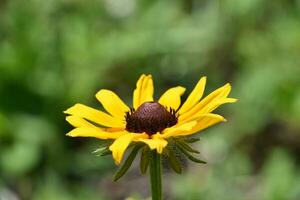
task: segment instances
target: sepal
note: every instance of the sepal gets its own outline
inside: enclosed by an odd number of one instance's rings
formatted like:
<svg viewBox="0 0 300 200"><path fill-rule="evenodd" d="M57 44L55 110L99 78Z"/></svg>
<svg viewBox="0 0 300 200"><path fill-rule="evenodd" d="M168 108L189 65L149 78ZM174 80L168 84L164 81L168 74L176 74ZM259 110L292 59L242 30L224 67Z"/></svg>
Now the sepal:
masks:
<svg viewBox="0 0 300 200"><path fill-rule="evenodd" d="M120 179L128 170L132 164L138 152L142 146L143 145L135 145L133 148L133 149L126 159L122 166L119 168L115 175L113 180L116 181Z"/></svg>
<svg viewBox="0 0 300 200"><path fill-rule="evenodd" d="M177 146L180 151L190 160L197 163L206 164L206 162L197 158L192 155L187 151L185 149L178 145L179 146Z"/></svg>
<svg viewBox="0 0 300 200"><path fill-rule="evenodd" d="M194 143L200 140L200 138L184 138L184 141L187 143Z"/></svg>
<svg viewBox="0 0 300 200"><path fill-rule="evenodd" d="M97 156L103 156L110 155L113 153L109 150L109 146L110 146L112 142L111 141L107 141L105 142L97 149L92 152L94 154Z"/></svg>
<svg viewBox="0 0 300 200"><path fill-rule="evenodd" d="M199 154L200 153L199 151L194 149L183 140L184 139L178 138L174 138L175 144L175 145L179 146L189 152L195 153Z"/></svg>
<svg viewBox="0 0 300 200"><path fill-rule="evenodd" d="M176 173L181 174L182 170L181 162L180 161L173 150L169 148L168 147L167 154L167 158L169 163L171 167Z"/></svg>
<svg viewBox="0 0 300 200"><path fill-rule="evenodd" d="M150 159L150 151L149 147L145 145L142 150L141 152L140 165L140 172L143 174L145 174L147 171L149 165Z"/></svg>

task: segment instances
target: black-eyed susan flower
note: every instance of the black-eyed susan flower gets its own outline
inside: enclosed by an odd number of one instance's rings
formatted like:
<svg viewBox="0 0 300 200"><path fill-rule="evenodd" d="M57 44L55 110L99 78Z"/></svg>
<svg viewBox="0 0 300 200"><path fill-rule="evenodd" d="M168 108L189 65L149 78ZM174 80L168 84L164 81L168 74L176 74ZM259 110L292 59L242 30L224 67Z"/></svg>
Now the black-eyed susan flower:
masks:
<svg viewBox="0 0 300 200"><path fill-rule="evenodd" d="M196 138L190 138L189 136L199 132L213 125L226 120L220 115L212 112L222 104L236 102L235 98L228 98L231 88L230 84L226 84L214 91L204 98L202 98L204 92L206 81L206 77L202 77L198 82L193 90L183 104L181 104L181 97L186 89L180 86L171 88L164 93L158 100L154 100L153 95L154 91L152 75L142 75L137 82L136 87L133 93L133 107L128 107L113 91L102 89L96 95L96 97L107 112L104 112L78 103L64 112L69 115L65 119L76 128L66 134L72 137L92 137L109 141L104 147L99 149L103 155L111 153L117 165L121 163L124 153L128 147L132 145L133 149L116 175L114 180L117 180L126 173L139 150L142 148L140 164L140 172L145 173L149 164L152 196L153 200L162 200L161 161L161 154L167 157L171 167L178 173L181 173L181 166L175 153L179 151L192 161L200 163L206 163L190 154L199 152L188 145L200 139Z"/></svg>
<svg viewBox="0 0 300 200"><path fill-rule="evenodd" d="M78 103L64 112L70 115L65 118L75 128L66 135L73 137L92 137L104 140L112 141L108 148L111 152L116 164L120 164L122 160L124 153L131 144L134 144L154 150L159 154L167 153L169 156L173 153L169 151L164 151L169 146L175 143L189 158L188 152L198 152L186 144L195 140L186 137L195 134L211 126L220 122L226 121L224 117L212 112L222 104L236 102L236 99L227 97L231 90L230 84L226 84L214 91L204 98L203 97L206 81L206 77L201 78L187 98L184 103L181 103L181 97L185 91L184 87L179 86L168 89L157 101L153 97L154 90L152 75L142 75L137 82L136 87L133 93L133 105L129 107L112 91L104 89L100 90L96 95L97 100L102 104L106 112L95 109Z"/></svg>

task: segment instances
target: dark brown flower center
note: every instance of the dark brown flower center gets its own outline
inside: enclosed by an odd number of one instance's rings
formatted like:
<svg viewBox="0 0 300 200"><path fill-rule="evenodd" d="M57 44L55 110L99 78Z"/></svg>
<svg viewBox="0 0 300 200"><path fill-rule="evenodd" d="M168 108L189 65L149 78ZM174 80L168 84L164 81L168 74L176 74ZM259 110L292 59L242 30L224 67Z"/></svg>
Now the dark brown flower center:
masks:
<svg viewBox="0 0 300 200"><path fill-rule="evenodd" d="M154 133L160 132L166 128L175 125L177 122L177 118L176 111L170 107L170 111L169 111L163 106L157 102L146 102L139 106L137 110L131 109L131 111L126 113L125 117L126 121L126 130L130 132L141 133L145 132L149 135L156 134Z"/></svg>

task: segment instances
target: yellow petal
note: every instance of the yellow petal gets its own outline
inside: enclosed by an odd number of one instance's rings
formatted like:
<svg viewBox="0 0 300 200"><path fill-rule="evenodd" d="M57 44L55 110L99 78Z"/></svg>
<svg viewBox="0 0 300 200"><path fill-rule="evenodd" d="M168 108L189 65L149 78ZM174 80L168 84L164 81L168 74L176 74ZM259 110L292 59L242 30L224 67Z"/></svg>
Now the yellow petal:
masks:
<svg viewBox="0 0 300 200"><path fill-rule="evenodd" d="M197 122L196 121L193 121L179 125L168 128L163 131L163 134L159 135L163 138L173 137L176 136L181 135L182 132L186 132L191 130L195 125L196 127Z"/></svg>
<svg viewBox="0 0 300 200"><path fill-rule="evenodd" d="M108 132L100 128L94 127L80 127L74 129L68 133L67 132L67 136L74 137L92 137L100 139L115 139L120 137L126 133L124 131L116 132Z"/></svg>
<svg viewBox="0 0 300 200"><path fill-rule="evenodd" d="M147 76L143 74L139 79L136 85L136 89L134 90L133 99L133 107L136 109L142 104L145 102L149 102L153 101L153 96L154 90L152 76L150 75Z"/></svg>
<svg viewBox="0 0 300 200"><path fill-rule="evenodd" d="M164 93L160 98L158 102L163 105L167 107L170 107L176 110L177 110L181 103L181 95L185 92L185 88L184 88L180 86L172 88L171 88Z"/></svg>
<svg viewBox="0 0 300 200"><path fill-rule="evenodd" d="M189 120L190 121L201 118L201 117L206 116L217 108L221 105L227 103L234 103L238 100L237 99L231 98L224 98L219 100L218 100L211 103L204 107L201 111L202 112L199 112L195 114L187 120ZM181 121L179 124L182 123ZM205 113L207 114L202 114Z"/></svg>
<svg viewBox="0 0 300 200"><path fill-rule="evenodd" d="M233 98L225 98L220 100L219 100L213 103L209 106L207 106L207 110L203 111L206 112L211 112L213 111L221 105L223 104L230 103L234 103L238 101L237 99Z"/></svg>
<svg viewBox="0 0 300 200"><path fill-rule="evenodd" d="M129 145L132 141L136 141L140 139L141 138L148 138L148 135L144 133L143 134L135 133L128 133L124 135L115 140L114 143L108 148L112 151L112 155L114 159L116 164L118 165L120 164L123 157L125 151Z"/></svg>
<svg viewBox="0 0 300 200"><path fill-rule="evenodd" d="M204 115L197 120L197 123L191 130L184 132L178 135L183 136L185 136L197 133L202 130L203 130L220 122L225 122L226 120L225 118L219 115L210 113Z"/></svg>
<svg viewBox="0 0 300 200"><path fill-rule="evenodd" d="M185 102L179 110L178 113L181 114L182 114L191 109L194 105L198 103L198 102L202 97L205 89L206 81L206 77L202 77L198 82L197 84Z"/></svg>
<svg viewBox="0 0 300 200"><path fill-rule="evenodd" d="M147 144L150 148L152 150L156 149L157 153L162 153L164 148L167 146L168 142L165 140L161 138L154 138L152 139L139 139L139 141L140 141Z"/></svg>
<svg viewBox="0 0 300 200"><path fill-rule="evenodd" d="M96 97L103 106L107 112L108 112L113 116L122 120L124 120L125 113L129 111L130 110L124 102L113 92L109 90L101 89L96 95Z"/></svg>
<svg viewBox="0 0 300 200"><path fill-rule="evenodd" d="M75 104L74 106L64 111L64 113L84 118L91 121L107 127L125 127L125 122L119 119L117 119L105 113L82 104Z"/></svg>
<svg viewBox="0 0 300 200"><path fill-rule="evenodd" d="M66 117L66 121L68 121L72 126L77 127L95 127L95 126L87 121L80 117L74 116L68 116Z"/></svg>
<svg viewBox="0 0 300 200"><path fill-rule="evenodd" d="M198 115L207 114L210 107L212 105L218 101L227 97L230 92L231 88L230 84L227 84L222 87L218 89L211 93L206 97L198 103L195 106L185 113L181 115L180 114L178 120L180 124L191 120L195 118L195 115L200 116Z"/></svg>

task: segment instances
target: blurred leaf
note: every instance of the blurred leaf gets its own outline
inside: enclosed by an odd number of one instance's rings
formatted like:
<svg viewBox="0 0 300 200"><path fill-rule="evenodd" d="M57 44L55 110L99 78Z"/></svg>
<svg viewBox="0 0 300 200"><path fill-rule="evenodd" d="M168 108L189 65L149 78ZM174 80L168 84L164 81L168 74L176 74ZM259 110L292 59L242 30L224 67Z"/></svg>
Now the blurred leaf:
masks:
<svg viewBox="0 0 300 200"><path fill-rule="evenodd" d="M39 150L38 146L27 143L22 142L18 142L1 152L0 161L0 165L2 169L5 173L6 175L15 176L19 176L33 169L37 164L39 160L40 156Z"/></svg>
<svg viewBox="0 0 300 200"><path fill-rule="evenodd" d="M54 135L56 133L56 129L55 128L50 122L43 118L31 115L20 114L18 115L14 115L10 124L10 128L14 130L14 133L17 140L23 141L31 144L38 145L46 144Z"/></svg>
<svg viewBox="0 0 300 200"><path fill-rule="evenodd" d="M8 132L8 124L9 122L7 118L0 112L0 138L1 138L8 135L7 130Z"/></svg>
<svg viewBox="0 0 300 200"><path fill-rule="evenodd" d="M263 180L263 187L264 191L263 198L267 200L274 200L289 199L290 194L293 189L294 184L297 177L295 173L295 166L292 160L288 154L284 151L280 149L275 149L271 155L264 168L262 176Z"/></svg>

